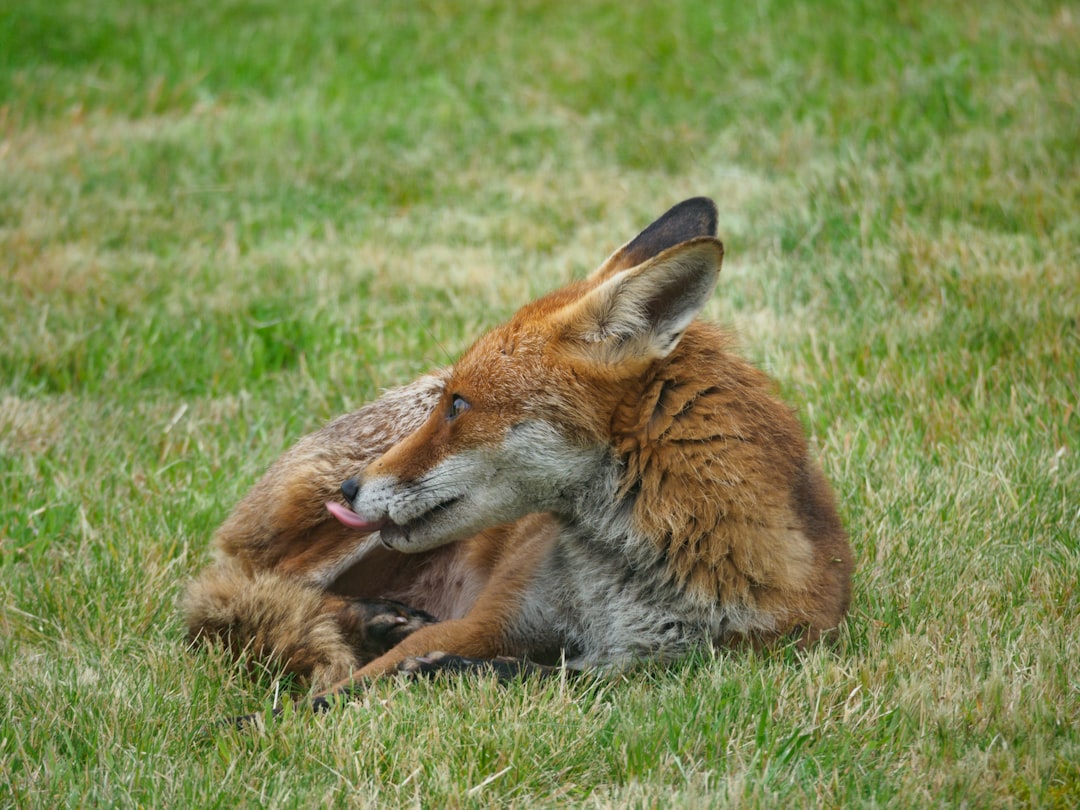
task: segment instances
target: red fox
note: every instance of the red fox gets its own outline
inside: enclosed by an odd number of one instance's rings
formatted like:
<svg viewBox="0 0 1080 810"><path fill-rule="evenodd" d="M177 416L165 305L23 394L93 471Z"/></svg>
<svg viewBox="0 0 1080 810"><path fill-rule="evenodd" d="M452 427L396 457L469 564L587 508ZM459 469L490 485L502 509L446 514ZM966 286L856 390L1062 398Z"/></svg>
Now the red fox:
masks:
<svg viewBox="0 0 1080 810"><path fill-rule="evenodd" d="M564 660L569 667L614 670L645 660L672 660L702 646L767 646L788 638L803 647L840 625L849 604L852 556L828 482L813 459L795 413L777 399L768 377L730 352L726 332L696 318L712 294L723 258L714 203L698 197L674 207L615 253L592 275L528 304L469 348L454 366L394 392L306 438L279 460L218 531L219 561L188 592L190 635L221 638L286 664L330 692L397 670L449 667L506 656L544 664Z"/></svg>

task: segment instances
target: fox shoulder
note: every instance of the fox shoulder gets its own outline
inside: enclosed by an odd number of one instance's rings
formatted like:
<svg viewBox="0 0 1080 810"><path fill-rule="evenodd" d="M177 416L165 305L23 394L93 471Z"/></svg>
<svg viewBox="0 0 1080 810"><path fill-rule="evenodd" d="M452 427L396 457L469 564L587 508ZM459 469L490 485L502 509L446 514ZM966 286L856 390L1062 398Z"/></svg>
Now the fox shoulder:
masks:
<svg viewBox="0 0 1080 810"><path fill-rule="evenodd" d="M776 617L777 626L807 627L806 643L823 629L837 626L846 611L850 596L851 551L829 486L812 456L796 412L778 398L771 378L727 349L731 341L714 325L694 323L671 361L659 366L643 397L624 404L617 441L627 467L624 489L636 492L634 517L643 534L661 545L675 578L704 599L717 598L754 606Z"/></svg>

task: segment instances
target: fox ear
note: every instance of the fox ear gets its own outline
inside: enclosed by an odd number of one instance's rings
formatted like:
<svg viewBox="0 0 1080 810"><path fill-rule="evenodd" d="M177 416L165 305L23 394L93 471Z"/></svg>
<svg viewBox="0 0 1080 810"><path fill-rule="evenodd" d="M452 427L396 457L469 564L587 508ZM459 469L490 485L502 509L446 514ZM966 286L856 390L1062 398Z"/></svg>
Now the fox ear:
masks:
<svg viewBox="0 0 1080 810"><path fill-rule="evenodd" d="M614 252L590 277L595 280L605 280L622 271L638 265L655 257L662 252L694 238L717 235L718 212L715 203L707 197L696 197L677 204L652 223L633 239Z"/></svg>
<svg viewBox="0 0 1080 810"><path fill-rule="evenodd" d="M615 275L566 308L563 314L566 337L578 344L589 354L605 362L614 363L633 358L653 360L665 357L674 349L683 333L711 296L717 280L723 255L723 245L714 237L699 237L668 249L644 263Z"/></svg>

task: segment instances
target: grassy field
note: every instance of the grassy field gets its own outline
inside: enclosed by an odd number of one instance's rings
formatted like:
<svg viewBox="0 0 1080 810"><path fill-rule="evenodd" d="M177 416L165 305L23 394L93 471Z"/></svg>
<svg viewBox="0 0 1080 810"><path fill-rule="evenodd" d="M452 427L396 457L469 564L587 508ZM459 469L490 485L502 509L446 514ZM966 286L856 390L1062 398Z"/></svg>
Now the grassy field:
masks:
<svg viewBox="0 0 1080 810"><path fill-rule="evenodd" d="M1075 2L548 2L400 2L21 0L0 11L0 806L316 807L1078 806L1080 799L1080 9ZM671 204L698 193L716 198L728 257L709 316L737 328L746 354L775 376L801 415L840 498L859 564L852 613L836 650L766 656L723 655L607 681L500 686L481 680L375 685L363 702L333 716L289 715L264 733L204 733L208 720L271 705L281 686L272 672L252 676L213 653L185 651L176 601L187 579L209 561L208 537L265 466L300 435L390 386L444 363L527 299L584 273Z"/></svg>

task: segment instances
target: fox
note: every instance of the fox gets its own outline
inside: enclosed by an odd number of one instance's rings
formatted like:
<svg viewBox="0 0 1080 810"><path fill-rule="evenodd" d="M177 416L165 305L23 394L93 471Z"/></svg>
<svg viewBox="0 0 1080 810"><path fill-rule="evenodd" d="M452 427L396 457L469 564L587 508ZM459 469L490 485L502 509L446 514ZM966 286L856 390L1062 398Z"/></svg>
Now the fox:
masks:
<svg viewBox="0 0 1080 810"><path fill-rule="evenodd" d="M812 454L797 412L780 399L771 378L735 353L733 335L699 317L715 290L724 254L715 203L701 196L677 204L611 255L592 274L528 303L469 347L452 366L421 378L310 435L281 457L231 514L216 535L217 561L187 592L189 637L217 640L293 668L317 686L316 708L370 680L397 672L416 673L498 666L503 673L557 665L572 671L618 672L646 661L672 662L698 649L808 647L837 633L849 608L854 560L831 486Z"/></svg>

